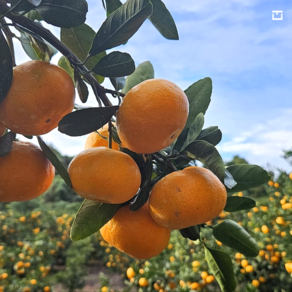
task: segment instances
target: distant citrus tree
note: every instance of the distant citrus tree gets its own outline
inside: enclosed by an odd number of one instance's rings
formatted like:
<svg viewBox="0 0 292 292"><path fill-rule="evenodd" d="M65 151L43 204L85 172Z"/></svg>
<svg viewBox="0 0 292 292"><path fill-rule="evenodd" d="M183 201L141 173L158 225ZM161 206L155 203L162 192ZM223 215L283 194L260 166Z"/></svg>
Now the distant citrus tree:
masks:
<svg viewBox="0 0 292 292"><path fill-rule="evenodd" d="M150 235L158 238L168 228L165 236L161 236L161 240L168 238L170 230L179 229L182 236L198 242L204 251L210 269L223 291L235 291L236 280L231 259L227 253L211 246L215 239L246 256L257 256L259 250L256 241L235 221L227 220L213 226L206 225L204 221L217 217L222 211L233 212L250 209L256 205L252 198L227 195L261 185L271 178L260 166L249 164L237 164L226 167L216 147L223 135L217 126L204 128L204 116L210 103L212 91L212 82L209 76L196 82L183 91L175 83L161 79L154 79L154 69L149 61L140 64L136 67L133 58L127 53L111 50L129 41L148 18L164 38L178 40L176 25L169 11L161 0L128 0L123 3L118 0L102 0L107 17L99 29L93 28L85 23L87 14L91 12L85 0L0 0L0 132L6 131L0 140L0 165L15 155L16 138L22 135L28 138L36 136L42 151L69 187L85 198L72 224L70 237L73 241L85 238L114 222L122 227L126 214L131 211L144 214L156 228L147 231L144 219L131 222L131 236L125 233L126 247L122 249L131 254L133 250L139 250L138 242L129 240L142 232L157 232ZM69 173L41 136L56 127L63 134L71 136L82 136L96 131L107 142L106 146L85 148L69 166ZM13 162L13 168L4 167L0 168L0 202L18 201L24 198L17 191L29 187L21 176L31 176L31 164L24 159L19 159ZM14 45L15 40L20 41L24 51L32 60L16 67ZM97 101L97 106L84 108L76 103L72 112L76 87L81 103L87 103L90 86ZM60 39L43 27L42 22L61 28ZM48 63L57 51L62 55L57 66ZM100 84L108 77L114 89L105 88ZM16 188L16 194L10 197L10 192L1 189L4 183L9 185L6 190ZM171 190L169 200L166 194L161 198L157 189ZM158 201L148 206L148 199L154 194ZM206 238L204 229L213 230L213 237ZM4 176L8 169L23 169L22 174L11 171ZM104 134L100 129L107 124L108 134ZM114 240L110 243L119 248L121 243ZM135 165L135 170L129 170L129 161ZM206 170L197 166L197 161L202 162ZM140 280L140 286L146 286L147 280ZM116 104L112 104L109 97L116 97ZM156 254L146 253L143 257L150 257ZM118 144L118 150L108 149ZM119 196L122 200L107 200ZM129 158L115 160L124 155ZM9 176L9 181L2 179ZM136 173L134 179L131 171ZM80 158L77 167L75 162Z"/></svg>

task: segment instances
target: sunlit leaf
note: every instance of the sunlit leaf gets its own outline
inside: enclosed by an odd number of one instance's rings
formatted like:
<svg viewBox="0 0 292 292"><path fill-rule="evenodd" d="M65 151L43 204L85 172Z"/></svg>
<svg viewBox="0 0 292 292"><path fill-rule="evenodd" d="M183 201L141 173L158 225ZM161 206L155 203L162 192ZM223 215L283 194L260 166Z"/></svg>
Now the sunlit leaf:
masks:
<svg viewBox="0 0 292 292"><path fill-rule="evenodd" d="M186 147L183 152L194 159L199 160L219 178L222 183L224 182L225 172L225 166L223 161L219 153L215 147L211 144L205 141L198 141L200 140L193 142Z"/></svg>
<svg viewBox="0 0 292 292"><path fill-rule="evenodd" d="M256 206L256 202L250 198L246 197L232 196L228 196L227 199L226 206L225 204L224 210L228 212L234 212L244 210L248 210Z"/></svg>
<svg viewBox="0 0 292 292"><path fill-rule="evenodd" d="M12 58L9 46L8 46L1 29L0 32L0 69L1 67L0 74L0 103L3 101L9 91L13 76L13 67Z"/></svg>
<svg viewBox="0 0 292 292"><path fill-rule="evenodd" d="M40 136L37 136L38 142L41 148L45 154L47 158L48 158L65 182L71 189L72 186L71 181L68 173L65 167L62 163L58 158L55 153L51 150L49 146L46 145L46 144Z"/></svg>
<svg viewBox="0 0 292 292"><path fill-rule="evenodd" d="M72 225L70 233L70 238L74 241L80 240L85 238L91 235L96 232L114 216L120 207L120 205L114 204L107 204L89 200L85 200L78 211Z"/></svg>
<svg viewBox="0 0 292 292"><path fill-rule="evenodd" d="M73 27L80 25L85 22L88 9L87 1L83 0L42 0L41 4L36 8L43 20L50 24L60 27L68 28Z"/></svg>
<svg viewBox="0 0 292 292"><path fill-rule="evenodd" d="M269 181L270 180L270 176L267 171L266 171L262 168L261 167L256 165L242 164L237 164L239 165L232 165L227 167L227 169L231 174L236 182L237 182L237 185L229 191L235 192L242 191L251 188L259 186Z"/></svg>
<svg viewBox="0 0 292 292"><path fill-rule="evenodd" d="M69 29L65 28L61 28L61 40L80 60L84 61L88 55L93 40L96 35L95 31L91 27L86 24L81 25L76 27L69 28ZM90 70L99 62L99 60L105 56L107 52L103 51L102 52L90 58L84 65ZM94 76L100 84L104 81L104 77L95 74Z"/></svg>
<svg viewBox="0 0 292 292"><path fill-rule="evenodd" d="M189 127L198 114L201 113L205 114L209 105L211 100L212 88L212 81L211 79L207 77L196 82L186 89L185 92L188 98L189 102L189 116L185 127Z"/></svg>
<svg viewBox="0 0 292 292"><path fill-rule="evenodd" d="M149 18L152 23L156 28L165 38L170 39L177 40L179 39L177 29L174 21L170 13L163 2L160 0L151 0L151 2L153 6L153 12L151 16Z"/></svg>
<svg viewBox="0 0 292 292"><path fill-rule="evenodd" d="M147 61L138 65L135 70L134 73L127 77L125 86L122 91L125 94L132 88L136 85L146 80L155 78L154 77L154 70L152 64L148 61Z"/></svg>
<svg viewBox="0 0 292 292"><path fill-rule="evenodd" d="M258 246L256 242L244 228L232 220L224 220L224 221L213 227L213 234L217 240L218 240L228 247L232 248L246 256L254 257L258 255L259 250Z"/></svg>
<svg viewBox="0 0 292 292"><path fill-rule="evenodd" d="M90 55L95 55L105 50L110 49L125 43L129 38L131 38L143 23L152 13L152 5L149 0L129 0L125 3L112 13L111 13L101 26L94 39L90 51Z"/></svg>
<svg viewBox="0 0 292 292"><path fill-rule="evenodd" d="M88 134L100 128L110 121L111 118L118 108L118 106L109 106L105 107L101 107L84 109L73 112L68 114L64 117L62 119L59 123L58 128L59 131L70 136L79 136Z"/></svg>
<svg viewBox="0 0 292 292"><path fill-rule="evenodd" d="M74 84L75 84L74 71L75 70L71 67L70 63L66 57L62 56L59 60L58 62L58 66L59 66L65 70L71 78Z"/></svg>
<svg viewBox="0 0 292 292"><path fill-rule="evenodd" d="M0 138L0 157L2 157L6 155L11 152L12 147L12 143L14 140L16 136L16 134L10 131L1 137Z"/></svg>
<svg viewBox="0 0 292 292"><path fill-rule="evenodd" d="M102 58L95 66L92 70L94 72L102 76L109 77L121 77L126 76L132 74L135 70L135 65L133 60L129 54L127 53L123 53L116 51L114 51L107 55Z"/></svg>
<svg viewBox="0 0 292 292"><path fill-rule="evenodd" d="M234 292L237 284L235 276L232 262L230 256L226 253L222 251L216 249L212 249L204 245L205 251L205 256L208 264L211 271L218 283L220 287L222 292Z"/></svg>

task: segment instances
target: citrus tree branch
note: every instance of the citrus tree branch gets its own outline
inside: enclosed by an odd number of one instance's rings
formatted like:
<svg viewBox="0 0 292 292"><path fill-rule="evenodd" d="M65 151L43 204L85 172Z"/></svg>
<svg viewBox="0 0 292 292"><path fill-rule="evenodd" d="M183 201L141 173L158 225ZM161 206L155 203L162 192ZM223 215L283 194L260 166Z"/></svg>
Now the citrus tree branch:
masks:
<svg viewBox="0 0 292 292"><path fill-rule="evenodd" d="M41 37L53 46L71 62L71 64L82 72L86 79L90 84L93 89L93 91L97 93L99 98L100 98L105 106L112 106L112 105L105 93L113 93L117 94L117 92L111 91L102 87L90 72L85 65L79 65L82 63L74 53L68 48L56 37L47 29L41 26L27 18L23 16L19 16L12 13L6 13L9 11L9 7L1 0L0 1L0 15L7 14L6 17L15 23L35 33Z"/></svg>

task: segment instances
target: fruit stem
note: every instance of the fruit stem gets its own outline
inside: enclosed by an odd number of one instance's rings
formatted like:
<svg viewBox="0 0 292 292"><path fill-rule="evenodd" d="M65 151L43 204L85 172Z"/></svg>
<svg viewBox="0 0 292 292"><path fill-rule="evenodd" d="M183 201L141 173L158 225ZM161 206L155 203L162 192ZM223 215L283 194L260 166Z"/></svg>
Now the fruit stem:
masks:
<svg viewBox="0 0 292 292"><path fill-rule="evenodd" d="M77 65L82 63L74 53L68 48L56 37L47 29L38 25L38 24L27 18L23 16L18 16L13 14L9 12L9 8L4 2L0 0L0 15L7 13L6 17L15 23L26 28L31 31L37 34L52 45L61 53L66 57L67 57L71 64L76 67L77 66L79 70L84 72L85 77L88 81L93 89L93 90L97 95L96 97L101 99L105 106L112 106L112 105L105 93L116 94L118 92L111 90L106 89L100 85L93 75L92 75L85 65Z"/></svg>

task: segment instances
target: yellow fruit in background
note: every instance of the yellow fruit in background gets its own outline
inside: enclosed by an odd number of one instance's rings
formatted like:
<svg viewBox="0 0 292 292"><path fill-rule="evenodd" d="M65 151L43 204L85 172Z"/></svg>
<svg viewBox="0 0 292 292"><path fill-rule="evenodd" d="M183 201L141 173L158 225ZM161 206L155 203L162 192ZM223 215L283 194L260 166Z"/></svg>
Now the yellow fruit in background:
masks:
<svg viewBox="0 0 292 292"><path fill-rule="evenodd" d="M138 283L140 287L147 287L148 285L148 280L145 278L143 277L139 279Z"/></svg>
<svg viewBox="0 0 292 292"><path fill-rule="evenodd" d="M94 147L99 147L101 146L108 147L108 140L103 138L104 137L109 138L108 123L98 130L98 134L97 132L92 132L87 138L85 142L85 149L91 148ZM112 149L117 150L119 150L119 144L115 142L112 139ZM113 125L115 125L114 122Z"/></svg>
<svg viewBox="0 0 292 292"><path fill-rule="evenodd" d="M126 272L126 274L128 278L129 279L133 278L136 274L133 268L131 267L129 267Z"/></svg>
<svg viewBox="0 0 292 292"><path fill-rule="evenodd" d="M149 79L135 86L127 93L122 102L117 113L117 131L123 146L137 153L145 154L149 153L153 153L162 149L174 142L182 131L187 121L189 109L189 103L186 94L178 86L171 82L163 79Z"/></svg>
<svg viewBox="0 0 292 292"><path fill-rule="evenodd" d="M29 142L14 141L12 144L12 149L10 153L0 158L0 202L9 202L30 200L39 196L45 192L51 186L55 173L55 168L47 158L41 149L35 145Z"/></svg>
<svg viewBox="0 0 292 292"><path fill-rule="evenodd" d="M25 135L42 135L47 133L57 127L60 120L67 114L71 112L74 107L75 91L74 85L71 78L64 69L50 63L41 61L31 60L13 68L13 77L11 86L7 95L0 105L0 122L15 133L19 133Z"/></svg>
<svg viewBox="0 0 292 292"><path fill-rule="evenodd" d="M269 233L269 228L265 225L264 224L261 228L261 231L265 234Z"/></svg>
<svg viewBox="0 0 292 292"><path fill-rule="evenodd" d="M100 229L100 232L104 240L113 246L122 251L135 258L142 259L147 259L155 256L162 252L167 247L170 236L170 230L156 224L150 216L147 203L136 211L130 211L129 205L122 207L111 220Z"/></svg>
<svg viewBox="0 0 292 292"><path fill-rule="evenodd" d="M252 279L252 285L257 288L258 287L260 286L260 282L258 280L254 279L253 281Z"/></svg>
<svg viewBox="0 0 292 292"><path fill-rule="evenodd" d="M225 187L215 175L208 169L200 167L192 166L179 171L173 172L167 175L155 184L150 194L149 200L150 214L157 224L172 229L180 229L207 222L220 214L225 206L227 198L227 193Z"/></svg>
<svg viewBox="0 0 292 292"><path fill-rule="evenodd" d="M74 157L70 164L69 163L68 171L72 184L73 189L76 193L85 198L111 204L119 204L130 200L137 192L140 186L141 180L141 173L135 161L127 154L101 146L102 147L87 148Z"/></svg>

